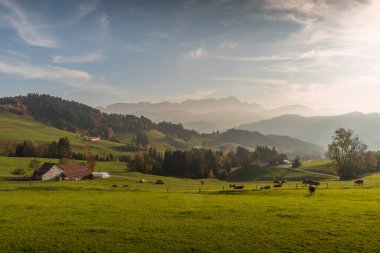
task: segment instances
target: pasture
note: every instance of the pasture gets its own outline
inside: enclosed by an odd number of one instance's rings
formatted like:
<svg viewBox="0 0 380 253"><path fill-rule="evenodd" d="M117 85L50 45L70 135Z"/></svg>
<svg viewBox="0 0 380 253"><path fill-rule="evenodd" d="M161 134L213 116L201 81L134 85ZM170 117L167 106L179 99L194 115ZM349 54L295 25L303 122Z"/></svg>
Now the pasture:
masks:
<svg viewBox="0 0 380 253"><path fill-rule="evenodd" d="M293 188L297 182L290 182L281 189L256 190L256 185L271 184L272 182L261 182L242 183L247 187L243 190L229 190L227 181L207 180L202 184L196 180L161 177L165 182L164 186L147 182L140 185L136 180L124 178L100 179L83 181L49 182L33 182L30 189L28 181L4 180L0 182L0 252L15 252L19 251L40 252L191 252L376 252L380 245L377 236L380 232L380 188L375 183L380 177L375 173L368 184L361 187L354 187L352 182L328 182L334 187L327 189L321 184L313 198L307 194L307 187ZM147 177L137 172L128 176ZM148 181L159 177L148 176ZM110 187L117 183L117 188ZM120 187L127 184L127 188Z"/></svg>

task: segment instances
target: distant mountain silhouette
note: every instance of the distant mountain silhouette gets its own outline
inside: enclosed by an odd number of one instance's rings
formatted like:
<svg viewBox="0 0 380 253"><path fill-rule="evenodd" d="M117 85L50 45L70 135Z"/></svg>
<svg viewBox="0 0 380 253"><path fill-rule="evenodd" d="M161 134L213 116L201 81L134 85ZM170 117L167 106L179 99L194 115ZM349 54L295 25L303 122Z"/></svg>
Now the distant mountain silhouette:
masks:
<svg viewBox="0 0 380 253"><path fill-rule="evenodd" d="M295 138L297 138L326 147L330 142L335 130L340 127L349 128L353 130L358 137L372 149L380 149L380 113L375 113L365 114L358 112L352 112L352 113L336 116L323 116L305 117L297 115L285 115L271 119L248 124L244 124L237 127L237 128L251 131L258 131L264 134L275 134L286 135Z"/></svg>
<svg viewBox="0 0 380 253"><path fill-rule="evenodd" d="M292 105L271 109L267 109L256 103L250 103L241 101L235 97L226 97L228 98L216 99L186 100L180 103L170 102L152 103L148 102L130 103L118 103L110 105L104 108L100 107L98 108L104 112L113 113L131 114L138 116L143 116L148 118L155 122L166 121L183 124L186 128L193 129L199 132L208 133L219 130L224 131L241 124L258 121L271 118L285 114L299 114L305 116L312 116L322 114L325 112L314 110L302 105Z"/></svg>

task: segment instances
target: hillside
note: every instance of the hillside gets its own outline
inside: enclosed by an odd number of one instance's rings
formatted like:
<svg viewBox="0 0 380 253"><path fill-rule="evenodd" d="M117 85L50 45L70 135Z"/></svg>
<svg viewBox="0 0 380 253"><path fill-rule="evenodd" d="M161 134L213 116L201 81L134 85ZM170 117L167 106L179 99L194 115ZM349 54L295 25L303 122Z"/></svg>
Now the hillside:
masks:
<svg viewBox="0 0 380 253"><path fill-rule="evenodd" d="M279 151L287 154L291 157L299 156L308 157L314 158L323 156L324 150L323 148L317 145L310 143L305 142L297 139L285 136L273 135L264 135L258 132L254 132L232 129L227 131L220 134L216 134L204 135L205 139L204 144L211 146L229 146L240 145L253 148L259 145L262 146L267 146L276 147Z"/></svg>
<svg viewBox="0 0 380 253"><path fill-rule="evenodd" d="M365 114L356 112L338 116L325 116L305 117L297 115L286 115L250 124L246 124L236 127L240 129L252 131L258 131L264 134L279 134L301 139L310 142L326 147L331 142L331 138L337 128L343 127L352 129L359 137L362 141L368 145L370 149L380 150L380 113L375 113Z"/></svg>
<svg viewBox="0 0 380 253"><path fill-rule="evenodd" d="M83 135L96 135L101 136L103 140L98 144L93 144L94 147L98 146L97 152L122 152L134 150L123 148L127 145L134 146L134 141L138 132L143 132L150 138L151 146L163 151L167 149L190 149L194 146L203 146L211 148L218 148L225 145L235 148L239 145L254 148L259 145L264 146L273 146L292 157L298 155L311 158L320 157L323 153L323 149L313 144L285 136L270 135L266 136L257 132L230 130L222 133L206 134L198 134L197 132L185 129L181 124L175 124L168 122L153 123L149 118L127 115L119 115L102 113L98 110L74 101L69 101L47 95L30 94L26 96L0 99L1 118L4 122L1 127L3 140L18 141L29 139L39 142L48 142L55 141L63 136L67 136L71 141L75 150L82 151L88 149L88 143L83 140Z"/></svg>

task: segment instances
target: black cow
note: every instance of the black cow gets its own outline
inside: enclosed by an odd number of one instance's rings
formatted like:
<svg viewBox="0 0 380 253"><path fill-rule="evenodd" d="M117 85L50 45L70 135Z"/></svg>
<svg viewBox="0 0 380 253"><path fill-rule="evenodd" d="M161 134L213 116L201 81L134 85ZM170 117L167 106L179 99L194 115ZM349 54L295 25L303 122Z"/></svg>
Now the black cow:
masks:
<svg viewBox="0 0 380 253"><path fill-rule="evenodd" d="M237 186L239 185L237 185L232 188L237 189L244 189L244 186L242 185Z"/></svg>
<svg viewBox="0 0 380 253"><path fill-rule="evenodd" d="M364 184L364 180L357 180L355 181L354 182L355 186L358 186L356 185L361 186Z"/></svg>
<svg viewBox="0 0 380 253"><path fill-rule="evenodd" d="M320 182L312 180L310 180L309 183L309 185L313 185L317 186L320 185Z"/></svg>
<svg viewBox="0 0 380 253"><path fill-rule="evenodd" d="M315 186L314 186L310 184L309 187L309 194L312 196L314 196L316 190Z"/></svg>
<svg viewBox="0 0 380 253"><path fill-rule="evenodd" d="M278 188L282 187L282 184L274 184L274 188Z"/></svg>

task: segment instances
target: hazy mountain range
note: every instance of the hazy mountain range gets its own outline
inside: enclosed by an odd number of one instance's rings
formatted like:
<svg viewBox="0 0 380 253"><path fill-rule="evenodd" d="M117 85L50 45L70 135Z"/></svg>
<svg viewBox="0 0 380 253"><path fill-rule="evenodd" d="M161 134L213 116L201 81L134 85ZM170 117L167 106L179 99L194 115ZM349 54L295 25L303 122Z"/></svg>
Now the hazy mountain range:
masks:
<svg viewBox="0 0 380 253"><path fill-rule="evenodd" d="M370 149L376 150L380 149L380 113L374 113L366 114L358 112L351 113L337 116L323 116L305 117L298 115L285 115L249 124L244 124L237 127L239 129L254 131L258 131L264 134L277 134L284 135L310 142L326 147L330 142L335 130L341 127L352 129L364 143L368 145Z"/></svg>
<svg viewBox="0 0 380 253"><path fill-rule="evenodd" d="M109 105L105 107L97 107L102 111L110 113L132 114L138 116L142 115L156 122L166 121L183 124L185 128L192 129L201 132L223 131L241 124L254 122L275 117L280 115L289 114L298 114L304 116L326 115L337 114L337 110L333 109L329 109L315 110L302 105L292 105L271 109L266 109L262 106L256 103L250 103L241 101L235 97L226 97L228 98L216 99L186 100L180 103L174 102L168 102L152 103L148 102L130 103L117 103Z"/></svg>

